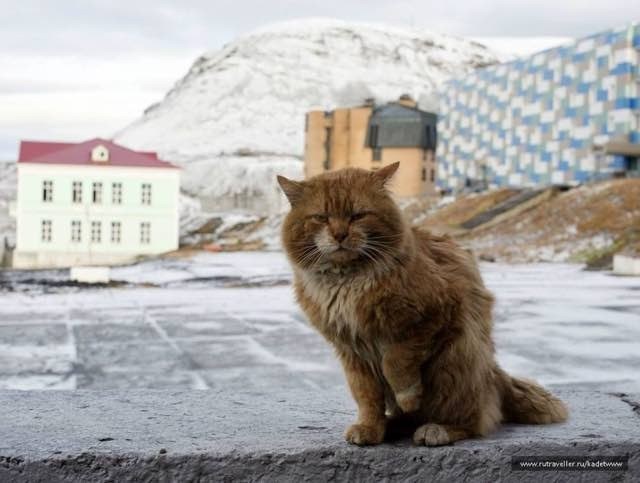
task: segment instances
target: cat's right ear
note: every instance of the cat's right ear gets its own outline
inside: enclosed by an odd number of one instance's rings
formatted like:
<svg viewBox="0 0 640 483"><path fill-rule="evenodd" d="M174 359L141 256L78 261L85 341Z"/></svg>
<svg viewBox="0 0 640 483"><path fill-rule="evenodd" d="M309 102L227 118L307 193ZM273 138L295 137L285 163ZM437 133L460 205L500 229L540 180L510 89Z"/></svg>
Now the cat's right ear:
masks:
<svg viewBox="0 0 640 483"><path fill-rule="evenodd" d="M373 172L373 177L379 181L384 185L389 182L398 169L400 164L399 161L391 164L377 170Z"/></svg>
<svg viewBox="0 0 640 483"><path fill-rule="evenodd" d="M304 184L301 182L291 180L283 176L278 175L277 180L281 188L292 206L294 206L302 197L304 189Z"/></svg>

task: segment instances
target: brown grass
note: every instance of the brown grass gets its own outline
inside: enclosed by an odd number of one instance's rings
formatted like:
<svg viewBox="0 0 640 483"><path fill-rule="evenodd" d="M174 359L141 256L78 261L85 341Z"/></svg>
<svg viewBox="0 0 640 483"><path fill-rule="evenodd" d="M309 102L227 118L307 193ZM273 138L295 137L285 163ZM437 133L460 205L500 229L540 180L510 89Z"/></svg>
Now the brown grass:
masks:
<svg viewBox="0 0 640 483"><path fill-rule="evenodd" d="M469 194L461 197L455 201L428 215L421 224L424 228L434 230L441 229L456 229L462 224L478 214L490 209L514 195L518 191L510 189L502 189L479 194Z"/></svg>
<svg viewBox="0 0 640 483"><path fill-rule="evenodd" d="M459 233L458 238L481 254L514 261L529 261L536 250L544 250L548 253L568 253L569 258L589 260L591 251L594 256L606 252L638 250L638 239L633 233L640 228L640 179L619 179L580 187L556 195L520 215L505 220L487 228L479 227L467 233ZM428 218L427 226L437 223L452 225L461 223L498 202L508 197L508 193L496 192L492 194L461 198ZM611 240L607 246L591 246L589 240L600 235L603 240Z"/></svg>

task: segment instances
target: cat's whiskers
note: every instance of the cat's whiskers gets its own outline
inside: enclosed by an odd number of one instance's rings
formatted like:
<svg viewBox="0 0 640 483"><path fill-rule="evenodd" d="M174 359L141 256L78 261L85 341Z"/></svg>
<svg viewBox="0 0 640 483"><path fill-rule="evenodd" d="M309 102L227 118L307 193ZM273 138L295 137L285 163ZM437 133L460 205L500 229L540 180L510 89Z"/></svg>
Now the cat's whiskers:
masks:
<svg viewBox="0 0 640 483"><path fill-rule="evenodd" d="M318 250L312 249L304 253L300 260L301 263L304 263L319 254Z"/></svg>
<svg viewBox="0 0 640 483"><path fill-rule="evenodd" d="M382 258L390 271L394 268L396 264L395 262L400 262L397 251L394 247L388 245L388 244L375 241L367 240L366 247Z"/></svg>
<svg viewBox="0 0 640 483"><path fill-rule="evenodd" d="M393 239L399 239L403 237L405 235L401 234L394 234L392 235L367 235L367 240L374 240Z"/></svg>
<svg viewBox="0 0 640 483"><path fill-rule="evenodd" d="M317 248L314 243L314 245L307 247L307 249L303 251L299 259L298 258L298 263L303 266L309 262L313 262L315 257L321 257L322 254Z"/></svg>
<svg viewBox="0 0 640 483"><path fill-rule="evenodd" d="M387 254L381 251L377 248L373 246L368 244L364 244L362 248L362 253L370 259L374 265L381 266L388 271L392 271L392 267L389 262L387 258Z"/></svg>
<svg viewBox="0 0 640 483"><path fill-rule="evenodd" d="M377 249L382 253L386 255L390 264L400 267L404 265L402 258L402 254L396 249L387 245L373 242L370 246Z"/></svg>

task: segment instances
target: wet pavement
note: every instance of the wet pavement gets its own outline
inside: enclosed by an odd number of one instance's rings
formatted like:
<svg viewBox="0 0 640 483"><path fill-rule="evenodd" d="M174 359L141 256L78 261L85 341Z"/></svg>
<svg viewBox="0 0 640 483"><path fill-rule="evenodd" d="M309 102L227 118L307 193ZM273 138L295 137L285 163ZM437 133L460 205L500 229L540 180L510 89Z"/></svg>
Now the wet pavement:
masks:
<svg viewBox="0 0 640 483"><path fill-rule="evenodd" d="M48 284L47 290L38 290L38 285L4 283L6 290L0 292L0 388L29 389L99 389L114 388L239 389L262 393L292 388L331 389L345 385L331 349L309 326L294 303L286 262L280 253L229 254L203 254L187 260L149 263L115 270L113 276L125 284L121 287L87 288ZM521 265L484 264L481 271L497 298L495 336L499 361L509 371L551 384L608 390L640 391L640 278L615 277L604 273L584 272L578 266L545 264ZM64 273L55 272L55 279L64 280ZM44 272L30 275L48 277ZM218 282L233 279L232 284Z"/></svg>

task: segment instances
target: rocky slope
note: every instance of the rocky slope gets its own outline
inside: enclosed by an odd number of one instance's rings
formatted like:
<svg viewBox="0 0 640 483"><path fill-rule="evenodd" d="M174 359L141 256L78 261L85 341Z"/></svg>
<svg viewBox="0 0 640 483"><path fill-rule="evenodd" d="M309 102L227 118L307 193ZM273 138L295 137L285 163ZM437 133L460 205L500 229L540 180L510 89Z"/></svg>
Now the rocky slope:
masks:
<svg viewBox="0 0 640 483"><path fill-rule="evenodd" d="M535 198L514 207L490 221L470 229L464 229L468 221L481 214L495 209L499 204L519 195L516 191L505 189L463 196L444 206L430 208L427 214L413 217L416 224L435 232L449 234L453 236L483 259L511 262L532 262L537 261L560 262L585 262L593 267L607 268L614 253L640 254L640 179L618 179L580 186L565 192L551 188L542 192Z"/></svg>
<svg viewBox="0 0 640 483"><path fill-rule="evenodd" d="M358 104L368 97L374 97L381 102L394 99L404 93L412 94L425 109L437 109L434 90L445 78L496 62L496 55L478 43L420 30L411 30L330 20L311 19L273 25L251 33L197 59L185 77L181 79L162 101L148 108L142 117L116 135L116 141L137 149L156 150L162 157L184 166L183 187L188 194L199 200L205 212L239 209L254 213L276 213L285 206L274 181L276 172L301 177L304 139L304 113L312 108L330 109L337 106Z"/></svg>

